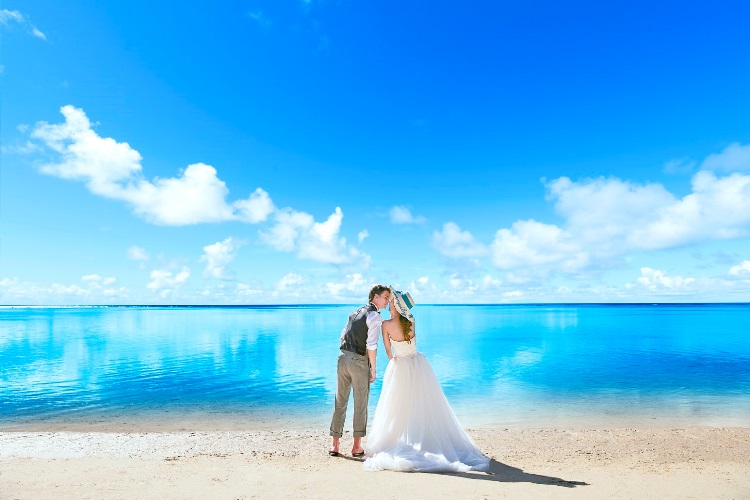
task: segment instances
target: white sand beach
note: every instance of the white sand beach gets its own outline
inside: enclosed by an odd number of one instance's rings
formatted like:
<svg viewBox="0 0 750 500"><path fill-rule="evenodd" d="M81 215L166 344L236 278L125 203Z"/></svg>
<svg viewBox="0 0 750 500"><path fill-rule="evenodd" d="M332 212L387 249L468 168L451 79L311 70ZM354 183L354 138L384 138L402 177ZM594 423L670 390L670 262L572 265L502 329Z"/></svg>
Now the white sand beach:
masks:
<svg viewBox="0 0 750 500"><path fill-rule="evenodd" d="M331 458L326 453L329 442L328 434L319 430L266 430L178 432L131 432L17 431L0 433L0 498L329 498L333 497L392 498L750 498L750 428L712 428L699 427L680 429L468 429L480 449L492 458L491 473L430 474L363 471L361 460L346 456ZM349 435L344 436L343 449L352 443Z"/></svg>

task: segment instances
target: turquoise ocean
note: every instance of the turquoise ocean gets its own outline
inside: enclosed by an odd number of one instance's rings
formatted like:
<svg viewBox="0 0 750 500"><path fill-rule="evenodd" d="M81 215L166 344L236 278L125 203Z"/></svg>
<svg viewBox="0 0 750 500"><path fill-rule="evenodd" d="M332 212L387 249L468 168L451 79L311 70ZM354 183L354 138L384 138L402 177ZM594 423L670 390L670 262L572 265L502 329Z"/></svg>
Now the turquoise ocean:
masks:
<svg viewBox="0 0 750 500"><path fill-rule="evenodd" d="M90 426L124 425L147 430L150 422L179 422L187 428L221 426L222 421L246 428L283 425L327 429L335 390L339 335L353 306L160 307L0 307L0 429L46 428L67 424ZM416 307L418 349L427 356L459 420L467 427L513 427L750 426L750 304L621 304L615 305L441 305ZM387 361L381 342L378 352L378 380L371 386L370 415L374 414Z"/></svg>

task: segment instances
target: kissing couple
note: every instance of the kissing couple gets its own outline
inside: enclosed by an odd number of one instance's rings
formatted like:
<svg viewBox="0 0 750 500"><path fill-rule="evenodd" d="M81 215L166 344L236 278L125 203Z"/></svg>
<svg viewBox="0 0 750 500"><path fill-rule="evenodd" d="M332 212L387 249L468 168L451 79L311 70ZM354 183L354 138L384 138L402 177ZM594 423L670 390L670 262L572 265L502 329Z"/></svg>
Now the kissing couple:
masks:
<svg viewBox="0 0 750 500"><path fill-rule="evenodd" d="M365 457L364 468L369 471L384 470L434 472L438 471L461 472L472 470L488 471L489 459L476 446L460 425L441 388L431 366L423 354L417 351L415 320L412 310L414 302L410 294L388 286L376 285L370 290L368 303L351 313L341 335L340 353L337 366L337 389L330 431L333 441L329 456L340 456L340 440L342 436L350 392L354 393L353 441L352 457ZM366 435L370 386L376 379L376 361L380 332L389 361L384 376L380 397L374 414L366 452L362 446L362 440ZM383 321L379 310L389 308L390 319Z"/></svg>

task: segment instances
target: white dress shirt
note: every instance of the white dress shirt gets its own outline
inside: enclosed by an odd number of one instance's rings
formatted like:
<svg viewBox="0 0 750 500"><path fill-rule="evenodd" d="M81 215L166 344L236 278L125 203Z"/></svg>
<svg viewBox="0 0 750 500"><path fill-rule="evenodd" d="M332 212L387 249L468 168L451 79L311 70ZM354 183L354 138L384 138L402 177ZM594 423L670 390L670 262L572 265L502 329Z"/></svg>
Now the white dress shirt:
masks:
<svg viewBox="0 0 750 500"><path fill-rule="evenodd" d="M366 320L366 323L368 327L368 333L366 342L367 350L377 350L378 340L383 319L378 311L373 311L368 313Z"/></svg>

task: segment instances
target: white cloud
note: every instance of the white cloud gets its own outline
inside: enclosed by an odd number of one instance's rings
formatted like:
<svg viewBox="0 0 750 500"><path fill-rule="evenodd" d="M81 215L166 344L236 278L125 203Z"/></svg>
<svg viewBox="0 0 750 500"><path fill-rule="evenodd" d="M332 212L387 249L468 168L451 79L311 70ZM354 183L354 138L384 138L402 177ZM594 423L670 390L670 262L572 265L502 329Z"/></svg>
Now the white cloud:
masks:
<svg viewBox="0 0 750 500"><path fill-rule="evenodd" d="M150 276L152 281L147 284L147 289L158 290L171 289L180 286L186 282L190 275L190 269L184 266L181 271L174 276L171 271L161 269L153 270Z"/></svg>
<svg viewBox="0 0 750 500"><path fill-rule="evenodd" d="M623 250L668 248L708 239L725 239L744 235L750 222L750 177L739 174L718 178L711 172L701 171L694 175L692 182L693 192L678 200L658 184L637 185L617 179L599 179L574 182L564 177L548 184L551 199L556 199L555 210L566 218L566 228L577 240L588 246L594 246L597 254L618 254Z"/></svg>
<svg viewBox="0 0 750 500"><path fill-rule="evenodd" d="M110 277L104 278L97 274L92 274L88 275L85 275L80 279L84 282L92 289L100 289L113 285L116 281L116 277ZM113 295L115 291L114 289L110 290L104 290L105 295Z"/></svg>
<svg viewBox="0 0 750 500"><path fill-rule="evenodd" d="M366 296L373 285L369 281L364 279L363 275L358 273L347 274L343 282L336 283L334 282L326 282L324 289L326 294L338 299L342 298L361 299Z"/></svg>
<svg viewBox="0 0 750 500"><path fill-rule="evenodd" d="M408 290L418 304L458 303L491 303L504 302L503 292L510 289L503 285L502 281L489 274L470 273L454 273L448 276L444 282L440 280L435 281L430 276L420 276L409 281L407 285L399 285L398 281L392 284L397 289Z"/></svg>
<svg viewBox="0 0 750 500"><path fill-rule="evenodd" d="M483 277L481 281L481 287L485 289L491 289L500 287L502 285L502 281L493 277L488 274Z"/></svg>
<svg viewBox="0 0 750 500"><path fill-rule="evenodd" d="M255 192L252 193L248 199L234 202L233 205L237 210L237 216L239 220L255 224L265 221L275 209L274 205L267 192L258 187Z"/></svg>
<svg viewBox="0 0 750 500"><path fill-rule="evenodd" d="M714 171L719 170L734 172L750 170L750 145L742 145L738 143L732 143L719 153L710 155L705 159L701 166L701 169Z"/></svg>
<svg viewBox="0 0 750 500"><path fill-rule="evenodd" d="M521 269L528 269L537 270L552 267L559 269L565 272L576 272L588 264L589 257L587 253L581 249L570 232L566 231L555 225L544 224L533 220L515 222L511 229L501 229L497 231L492 247L493 251L493 262L498 268L506 270Z"/></svg>
<svg viewBox="0 0 750 500"><path fill-rule="evenodd" d="M439 285L431 280L429 276L420 276L410 282L406 290L410 292L417 304L436 303L447 301L448 302L455 302L449 289L441 284ZM401 288L396 286L397 289Z"/></svg>
<svg viewBox="0 0 750 500"><path fill-rule="evenodd" d="M40 152L43 150L39 145L27 140L21 144L4 145L0 146L0 150L4 153L16 154L23 155L27 155Z"/></svg>
<svg viewBox="0 0 750 500"><path fill-rule="evenodd" d="M432 238L432 244L439 252L446 256L454 258L465 258L480 257L486 255L488 251L487 247L477 241L469 231L462 231L458 225L452 222L448 222L443 225L442 231L434 231Z"/></svg>
<svg viewBox="0 0 750 500"><path fill-rule="evenodd" d="M309 214L287 208L276 211L273 216L275 224L267 230L261 232L261 239L273 248L280 251L291 252L296 251L299 258L321 262L337 264L343 264L355 262L368 263L369 257L346 243L346 239L339 236L343 214L339 206L324 222L315 222L313 217Z"/></svg>
<svg viewBox="0 0 750 500"><path fill-rule="evenodd" d="M32 29L32 33L34 36L46 41L46 35L39 30L38 28L34 27Z"/></svg>
<svg viewBox="0 0 750 500"><path fill-rule="evenodd" d="M90 121L82 110L69 105L60 108L66 123L51 125L40 121L30 134L59 155L59 160L45 164L41 169L44 173L67 179L83 181L92 193L131 204L135 213L156 224L176 226L229 221L239 221L257 224L272 218L274 225L261 233L261 239L277 251L296 252L299 258L334 264L356 263L367 266L370 257L346 244L346 240L339 235L344 214L338 206L325 222L316 222L310 214L289 208L277 209L266 191L258 187L248 198L228 204L226 200L229 191L225 183L219 179L215 167L202 163L190 164L177 178L156 178L151 182L142 176L141 155L128 144L99 136L91 127Z"/></svg>
<svg viewBox="0 0 750 500"><path fill-rule="evenodd" d="M318 222L314 223L307 233L302 236L308 236L301 242L299 251L300 257L325 262L340 262L341 251L345 249L345 239L338 237L343 217L343 213L338 206L325 222Z"/></svg>
<svg viewBox="0 0 750 500"><path fill-rule="evenodd" d="M393 206L389 213L392 223L397 224L418 224L426 222L426 218L422 216L414 216L408 208L404 206Z"/></svg>
<svg viewBox="0 0 750 500"><path fill-rule="evenodd" d="M263 295L267 293L263 290L244 283L237 283L235 291L236 295L243 297Z"/></svg>
<svg viewBox="0 0 750 500"><path fill-rule="evenodd" d="M433 286L428 276L421 276L411 282L409 286L408 291L413 295L417 296L426 291L433 291L429 289Z"/></svg>
<svg viewBox="0 0 750 500"><path fill-rule="evenodd" d="M25 23L25 16L18 11L10 11L6 9L2 9L0 12L0 24L7 26L14 23L21 24Z"/></svg>
<svg viewBox="0 0 750 500"><path fill-rule="evenodd" d="M51 285L50 293L53 295L62 296L83 296L88 295L89 291L79 286L74 284L70 285L64 285L57 283Z"/></svg>
<svg viewBox="0 0 750 500"><path fill-rule="evenodd" d="M632 231L650 222L659 210L676 202L675 198L659 184L639 185L613 178L585 179L576 183L566 177L562 177L547 184L549 200L555 200L555 210L566 219L566 229L578 240L585 244L596 243L602 252L607 253L610 249L617 253L617 249ZM609 243L614 244L612 249L606 248Z"/></svg>
<svg viewBox="0 0 750 500"><path fill-rule="evenodd" d="M453 290L466 290L473 291L474 289L473 285L471 281L456 277L449 278L449 284Z"/></svg>
<svg viewBox="0 0 750 500"><path fill-rule="evenodd" d="M283 276L275 285L273 289L265 293L279 303L295 302L300 303L354 303L365 300L370 289L376 282L360 273L347 274L337 279L333 279L323 282L312 277L290 272Z"/></svg>
<svg viewBox="0 0 750 500"><path fill-rule="evenodd" d="M277 290L281 292L290 293L291 291L292 295L297 295L296 293L304 282L304 279L300 275L293 273L288 273L280 279L277 285Z"/></svg>
<svg viewBox="0 0 750 500"><path fill-rule="evenodd" d="M314 220L312 216L306 213L295 211L289 208L278 210L274 215L275 223L269 230L261 232L261 237L268 245L277 250L281 251L290 252L294 250L296 242L299 237L301 232L312 226Z"/></svg>
<svg viewBox="0 0 750 500"><path fill-rule="evenodd" d="M575 182L565 176L547 183L548 200L555 202L555 211L565 219L562 225L547 224L531 220L515 222L512 227L498 230L492 246L494 264L501 269L512 270L523 269L538 275L554 273L581 274L620 259L625 254L636 251L666 249L709 241L744 237L750 234L750 175L734 172L720 177L704 167L709 166L728 170L745 168L748 146L732 145L719 154L710 156L692 178L692 192L679 199L659 184L638 184L614 178L583 179Z"/></svg>
<svg viewBox="0 0 750 500"><path fill-rule="evenodd" d="M137 246L132 246L127 249L128 259L136 261L148 261L150 257L146 251L142 248Z"/></svg>
<svg viewBox="0 0 750 500"><path fill-rule="evenodd" d="M188 165L178 178L155 179L153 183L140 179L135 186L131 185L120 190L118 185L111 194L113 198L119 197L133 205L135 212L155 224L176 226L227 221L235 218L233 211L226 203L225 199L228 193L225 183L218 178L214 167L201 163Z"/></svg>
<svg viewBox="0 0 750 500"><path fill-rule="evenodd" d="M224 240L207 246L203 248L204 252L200 259L200 262L206 262L206 267L204 271L204 276L210 278L226 280L234 280L234 276L226 270L226 266L235 258L236 252L240 245L233 238L229 237Z"/></svg>
<svg viewBox="0 0 750 500"><path fill-rule="evenodd" d="M102 138L91 128L91 124L83 110L69 105L60 108L66 123L51 125L40 121L30 134L59 155L59 161L45 164L41 169L44 173L66 179L83 181L92 193L105 197L123 201L131 205L136 213L153 223L163 225L185 225L236 220L255 223L265 220L273 206L267 194L261 189L256 190L248 199L236 201L232 206L227 204L226 197L229 192L224 182L218 178L216 169L209 165L198 163L190 165L176 178L159 178L149 181L142 177L141 155L127 143L120 143L111 138Z"/></svg>
<svg viewBox="0 0 750 500"><path fill-rule="evenodd" d="M516 273L510 272L505 274L505 280L510 283L517 285L521 285L526 284L532 281L532 278L528 274L520 273Z"/></svg>
<svg viewBox="0 0 750 500"><path fill-rule="evenodd" d="M734 276L743 276L750 277L750 260L746 260L738 265L732 266L729 271L729 275Z"/></svg>
<svg viewBox="0 0 750 500"><path fill-rule="evenodd" d="M687 174L692 173L697 163L687 158L681 158L679 159L673 159L669 161L664 164L663 171L668 174Z"/></svg>
<svg viewBox="0 0 750 500"><path fill-rule="evenodd" d="M669 276L663 271L654 269L644 266L641 270L641 277L637 278L637 283L633 284L627 284L625 288L631 288L639 286L651 291L665 291L669 292L694 291L695 278L684 278L680 276Z"/></svg>
<svg viewBox="0 0 750 500"><path fill-rule="evenodd" d="M26 16L19 11L11 11L3 8L0 12L0 26L4 26L8 27L15 24L20 26L30 33L32 35L43 40L46 40L46 35L30 22L27 16Z"/></svg>
<svg viewBox="0 0 750 500"><path fill-rule="evenodd" d="M5 278L0 281L0 302L7 304L24 304L37 305L41 304L60 305L92 304L109 303L114 299L128 297L130 292L126 287L111 288L116 281L114 277L102 278L98 273L82 276L83 285L54 283L50 285L41 285L29 282L22 282L16 278Z"/></svg>
<svg viewBox="0 0 750 500"><path fill-rule="evenodd" d="M666 248L710 240L732 239L746 236L750 227L750 175L735 173L725 177L719 178L709 171L700 171L693 178L693 192L679 200L662 208L654 220L646 224L644 228L634 230L630 236L630 243L636 247L650 249Z"/></svg>
<svg viewBox="0 0 750 500"><path fill-rule="evenodd" d="M402 285L398 279L395 279L389 284L398 290L402 290L409 291L417 304L441 303L442 302L449 303L461 301L456 299L457 296L452 289L449 282L448 284L433 281L429 276L420 276L415 279L410 280L407 285ZM455 275L450 277L455 278Z"/></svg>
<svg viewBox="0 0 750 500"><path fill-rule="evenodd" d="M261 26L267 28L271 26L272 22L263 14L261 10L253 12L247 12L247 16Z"/></svg>
<svg viewBox="0 0 750 500"><path fill-rule="evenodd" d="M360 244L369 236L369 232L367 230L363 230L358 233L358 241Z"/></svg>

